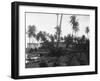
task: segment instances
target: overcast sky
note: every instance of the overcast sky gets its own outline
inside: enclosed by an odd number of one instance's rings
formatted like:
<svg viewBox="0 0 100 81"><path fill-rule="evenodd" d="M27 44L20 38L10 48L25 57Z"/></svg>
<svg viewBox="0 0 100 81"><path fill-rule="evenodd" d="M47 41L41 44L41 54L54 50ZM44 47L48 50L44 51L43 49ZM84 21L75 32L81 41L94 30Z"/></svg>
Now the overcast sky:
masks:
<svg viewBox="0 0 100 81"><path fill-rule="evenodd" d="M40 30L43 31L48 32L46 33L54 34L56 30L55 29L56 25L57 27L57 15L55 14L51 14L37 13L26 13L26 32L28 30L28 26L31 25L35 25L36 27L36 32L39 32ZM78 33L78 37L79 36L85 35L85 31L86 27L90 25L89 23L90 21L90 16L88 15L76 15L77 18L79 23L79 29L80 29ZM68 14L64 15L63 14L62 23L61 29L62 31L61 36L67 35L72 33L72 25L70 23L70 16L73 16ZM59 16L59 21L60 19L60 14Z"/></svg>

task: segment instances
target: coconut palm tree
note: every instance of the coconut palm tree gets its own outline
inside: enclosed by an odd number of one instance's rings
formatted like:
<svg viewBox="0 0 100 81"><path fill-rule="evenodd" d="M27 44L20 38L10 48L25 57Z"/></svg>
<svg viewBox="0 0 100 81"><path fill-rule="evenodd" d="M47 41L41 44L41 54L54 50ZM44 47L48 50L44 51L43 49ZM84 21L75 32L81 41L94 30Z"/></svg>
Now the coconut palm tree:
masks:
<svg viewBox="0 0 100 81"><path fill-rule="evenodd" d="M43 32L41 31L37 33L36 38L38 41L41 40L41 42L45 42L46 40L46 32Z"/></svg>
<svg viewBox="0 0 100 81"><path fill-rule="evenodd" d="M72 38L71 34L66 35L68 36L64 36L64 42L66 45L66 49L71 43L72 45L73 40L73 36Z"/></svg>
<svg viewBox="0 0 100 81"><path fill-rule="evenodd" d="M73 31L74 31L76 37L76 32L80 31L79 30L79 29L78 25L79 26L78 20L77 20L75 15L73 15L69 18L71 19L70 22L72 26Z"/></svg>
<svg viewBox="0 0 100 81"><path fill-rule="evenodd" d="M41 41L40 40L42 41L42 39L41 39L43 35L42 36L42 31L41 31L37 33L36 37L37 41Z"/></svg>
<svg viewBox="0 0 100 81"><path fill-rule="evenodd" d="M54 39L55 39L53 35L52 34L49 36L52 43L54 43Z"/></svg>
<svg viewBox="0 0 100 81"><path fill-rule="evenodd" d="M89 35L88 34L90 30L88 26L87 25L85 32L86 33L88 38L89 38Z"/></svg>
<svg viewBox="0 0 100 81"><path fill-rule="evenodd" d="M58 48L60 40L61 30L62 20L63 14L61 14L60 22L59 26L57 22L57 27L55 27L56 31L57 39L57 48ZM58 22L58 18L57 16L57 20Z"/></svg>
<svg viewBox="0 0 100 81"><path fill-rule="evenodd" d="M60 37L61 41L63 41L65 39L62 37Z"/></svg>
<svg viewBox="0 0 100 81"><path fill-rule="evenodd" d="M29 43L32 42L30 41L32 37L36 37L36 26L34 25L29 25L28 28L28 33L27 31L29 39Z"/></svg>

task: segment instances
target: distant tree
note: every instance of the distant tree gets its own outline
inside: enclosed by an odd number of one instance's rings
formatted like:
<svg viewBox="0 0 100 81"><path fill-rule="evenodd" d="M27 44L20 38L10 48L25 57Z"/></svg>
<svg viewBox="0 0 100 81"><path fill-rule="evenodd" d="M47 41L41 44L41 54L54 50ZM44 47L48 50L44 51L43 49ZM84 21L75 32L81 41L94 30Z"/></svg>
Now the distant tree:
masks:
<svg viewBox="0 0 100 81"><path fill-rule="evenodd" d="M59 38L63 41L65 39L63 37Z"/></svg>
<svg viewBox="0 0 100 81"><path fill-rule="evenodd" d="M28 28L28 33L27 31L29 39L29 44L30 42L31 37L36 37L36 26L34 25L29 25Z"/></svg>
<svg viewBox="0 0 100 81"><path fill-rule="evenodd" d="M36 37L37 41L41 41L41 42L42 47L40 48L47 48L48 44L49 44L46 36L47 36L47 33L43 31L40 31L38 32Z"/></svg>
<svg viewBox="0 0 100 81"><path fill-rule="evenodd" d="M41 31L37 33L36 37L37 41L41 40L42 34L42 32Z"/></svg>
<svg viewBox="0 0 100 81"><path fill-rule="evenodd" d="M89 38L89 34L88 36L89 31L90 31L88 26L87 25L85 32L86 33L88 38Z"/></svg>
<svg viewBox="0 0 100 81"><path fill-rule="evenodd" d="M57 41L57 36L58 35L54 34L54 40Z"/></svg>
<svg viewBox="0 0 100 81"><path fill-rule="evenodd" d="M79 25L78 20L77 20L75 15L73 15L69 18L71 19L70 22L72 26L73 31L75 32L75 36L76 36L76 32L80 31L79 30L79 26L78 28Z"/></svg>
<svg viewBox="0 0 100 81"><path fill-rule="evenodd" d="M46 33L41 31L39 33L38 31L36 38L38 41L41 40L41 42L45 42L46 40Z"/></svg>
<svg viewBox="0 0 100 81"><path fill-rule="evenodd" d="M55 39L53 35L52 34L49 36L52 43L54 43L54 39Z"/></svg>
<svg viewBox="0 0 100 81"><path fill-rule="evenodd" d="M64 42L66 45L66 49L71 43L72 45L73 39L73 37L69 34L66 36L64 36Z"/></svg>
<svg viewBox="0 0 100 81"><path fill-rule="evenodd" d="M66 45L67 41L67 36L64 36L64 42Z"/></svg>
<svg viewBox="0 0 100 81"><path fill-rule="evenodd" d="M86 38L84 34L81 39L83 45L86 41Z"/></svg>

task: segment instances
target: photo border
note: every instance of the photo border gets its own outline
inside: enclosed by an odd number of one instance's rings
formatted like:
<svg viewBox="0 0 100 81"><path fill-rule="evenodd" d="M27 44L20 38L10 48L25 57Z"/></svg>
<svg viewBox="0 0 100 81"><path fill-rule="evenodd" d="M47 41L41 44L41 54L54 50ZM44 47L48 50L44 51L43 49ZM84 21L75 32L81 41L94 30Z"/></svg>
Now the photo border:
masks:
<svg viewBox="0 0 100 81"><path fill-rule="evenodd" d="M97 40L98 35L96 34L98 33L97 30L97 23L98 25L97 16L98 10L96 6L89 6L73 5L55 4L43 3L39 3L23 2L12 2L11 11L12 16L11 17L12 22L11 20L12 25L11 23L12 26L11 31L12 31L11 34L11 46L12 48L11 53L12 51L11 56L11 77L14 79L18 79L33 78L37 78L48 77L52 77L65 76L80 75L96 74L98 73L97 62L98 59L96 58L98 57L97 54L98 49L97 46L98 42L97 44L98 41ZM29 6L35 6L50 7L65 8L69 8L80 9L84 9L95 10L95 71L82 72L68 73L51 74L35 75L20 76L19 73L19 7L20 5Z"/></svg>

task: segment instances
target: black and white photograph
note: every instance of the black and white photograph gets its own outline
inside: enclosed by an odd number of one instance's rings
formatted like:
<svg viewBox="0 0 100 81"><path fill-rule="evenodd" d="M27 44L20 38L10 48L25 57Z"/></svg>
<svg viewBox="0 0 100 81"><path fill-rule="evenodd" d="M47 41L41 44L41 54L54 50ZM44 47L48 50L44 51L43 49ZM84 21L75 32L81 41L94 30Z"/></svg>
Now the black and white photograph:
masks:
<svg viewBox="0 0 100 81"><path fill-rule="evenodd" d="M90 29L90 17L89 15L79 14L71 14L57 13L51 14L53 13L41 13L27 12L25 13L26 19L26 39L25 38L26 43L25 54L26 54L25 63L25 67L28 68L51 67L68 66L82 66L89 65L89 48L90 48L89 44L90 40L89 38L89 34L91 30Z"/></svg>
<svg viewBox="0 0 100 81"><path fill-rule="evenodd" d="M96 6L70 5L55 4L41 3L21 2L13 2L12 5L12 58L11 62L12 66L12 68L11 75L12 73L12 78L16 79L33 78L51 77L62 76L82 75L91 74L97 74L97 8Z"/></svg>

